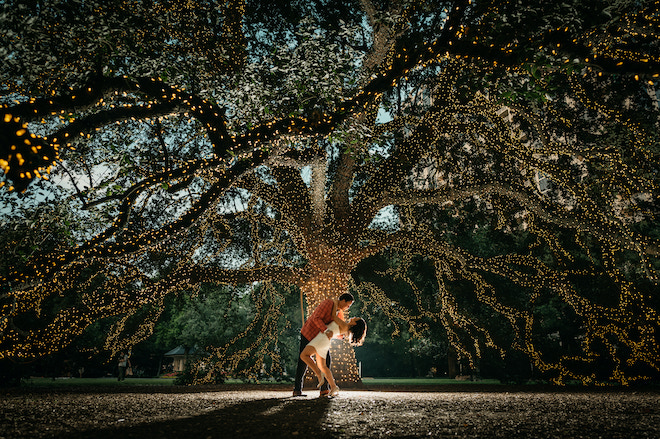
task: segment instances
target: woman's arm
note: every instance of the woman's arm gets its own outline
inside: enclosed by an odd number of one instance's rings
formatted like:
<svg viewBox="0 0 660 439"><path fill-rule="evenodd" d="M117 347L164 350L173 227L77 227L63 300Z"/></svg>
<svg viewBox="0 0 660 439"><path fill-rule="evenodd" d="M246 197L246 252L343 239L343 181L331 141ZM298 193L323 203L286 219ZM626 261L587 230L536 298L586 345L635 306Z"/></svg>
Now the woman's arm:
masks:
<svg viewBox="0 0 660 439"><path fill-rule="evenodd" d="M348 323L341 319L337 313L335 312L333 315L333 319L337 324L339 326L340 334L346 334L348 331L348 327L349 329ZM342 316L343 318L343 314L342 312Z"/></svg>
<svg viewBox="0 0 660 439"><path fill-rule="evenodd" d="M333 299L333 306L332 308L331 315L333 318L333 320L337 318L336 315L337 315L338 301L335 299ZM339 335L340 334L335 334L331 331L328 332L328 329L326 329L325 333L329 339L330 339L335 336Z"/></svg>

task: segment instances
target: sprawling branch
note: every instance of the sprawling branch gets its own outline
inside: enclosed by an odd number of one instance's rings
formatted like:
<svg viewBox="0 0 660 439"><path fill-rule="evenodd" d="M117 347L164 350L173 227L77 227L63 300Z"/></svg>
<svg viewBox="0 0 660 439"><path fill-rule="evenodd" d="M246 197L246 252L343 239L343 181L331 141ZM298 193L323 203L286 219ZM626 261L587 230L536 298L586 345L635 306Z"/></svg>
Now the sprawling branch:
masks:
<svg viewBox="0 0 660 439"><path fill-rule="evenodd" d="M558 212L537 196L532 196L522 187L514 188L498 183L486 183L460 188L446 188L426 190L401 190L387 194L383 200L383 205L411 206L418 204L435 204L440 206L476 196L486 199L491 195L496 194L516 201L521 208L532 213L543 221L557 226L591 234L602 241L611 241L626 249L651 255L660 255L660 243L639 235L628 236L620 230L616 230L611 227L596 223L591 219L577 212L573 212L569 215L564 211Z"/></svg>
<svg viewBox="0 0 660 439"><path fill-rule="evenodd" d="M29 267L19 272L10 273L8 280L14 282L20 282L30 276L45 278L51 275L74 260L97 257L115 257L133 252L169 238L176 235L176 232L187 228L203 214L208 206L230 187L231 183L245 172L265 161L269 157L266 153L258 151L253 154L252 160L246 160L237 163L225 171L222 177L195 202L187 212L176 220L167 224L159 229L145 232L137 236L130 235L123 239L121 233L127 230L133 203L141 191L137 190L123 201L119 214L113 224L103 232L79 247L61 253L44 256L32 262ZM115 240L111 241L112 236Z"/></svg>

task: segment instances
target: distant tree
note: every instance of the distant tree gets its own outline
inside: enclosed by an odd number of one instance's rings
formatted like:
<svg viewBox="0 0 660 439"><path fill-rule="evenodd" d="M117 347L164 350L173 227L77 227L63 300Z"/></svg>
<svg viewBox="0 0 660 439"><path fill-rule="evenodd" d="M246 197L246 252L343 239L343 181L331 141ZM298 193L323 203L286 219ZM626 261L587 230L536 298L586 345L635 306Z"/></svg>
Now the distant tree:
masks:
<svg viewBox="0 0 660 439"><path fill-rule="evenodd" d="M101 2L11 0L3 3L0 24L2 34L0 160L8 190L31 192L31 182L47 177L70 186L78 209L94 212L68 248L40 252L1 279L11 290L1 298L0 357L32 358L59 350L99 318L119 316L105 344L113 352L148 338L169 294L196 290L203 283L246 285L272 280L307 298L307 313L322 300L349 290L352 270L363 260L386 251L402 255L400 264L388 274L405 282L416 254L427 258L436 278L435 300L426 302L414 287L408 301L392 302L385 287L359 290L389 316L405 320L410 334L421 332L421 317L440 321L457 355L474 365L485 349L518 350L558 382L566 380L631 382L660 369L656 296L625 277L628 266L657 286L658 238L653 227L658 197L658 102L656 87L660 70L656 2L564 2L436 1L274 2L267 14L257 1L141 2L132 0ZM544 357L534 331L539 322L533 306L548 294L566 305L584 327L584 339L576 354ZM264 353L278 329L272 322L281 310L275 289L268 287L253 297L257 312L248 328L251 353ZM55 294L78 298L51 312L38 330L19 326L23 314L40 315L44 301ZM489 249L470 247L472 234L488 225L498 231L487 236L505 241L528 236L517 249L487 241ZM608 294L593 296L577 284L595 277L607 278ZM227 365L237 365L247 354L224 345L213 353ZM440 221L459 223L452 229L433 228L420 205L434 206ZM353 352L340 342L340 363L352 362ZM504 326L513 336L501 343L494 335ZM358 379L352 369L342 372L348 381Z"/></svg>
<svg viewBox="0 0 660 439"><path fill-rule="evenodd" d="M154 330L154 342L163 349L168 350L178 345L212 352L214 347L227 345L231 345L230 351L244 351L241 367L235 367L232 371L245 378L254 379L258 378L262 365L267 364L267 373L271 376L280 377L294 374L295 360L298 354L298 332L292 329L292 322L300 324L300 310L295 295L288 303L284 303L286 291L265 284L249 290L231 288L227 286L215 287L211 285L204 285L199 292L191 297L183 296L179 300L169 304L168 315L160 320ZM269 288L276 293L273 297L279 307L279 313L271 321L276 327L275 331L279 336L267 342L268 349L257 355L249 348L255 340L243 336L245 330L249 328L258 312L256 298L262 290ZM199 360L206 363L214 363L219 359L204 357ZM189 376L193 377L197 374L192 369Z"/></svg>

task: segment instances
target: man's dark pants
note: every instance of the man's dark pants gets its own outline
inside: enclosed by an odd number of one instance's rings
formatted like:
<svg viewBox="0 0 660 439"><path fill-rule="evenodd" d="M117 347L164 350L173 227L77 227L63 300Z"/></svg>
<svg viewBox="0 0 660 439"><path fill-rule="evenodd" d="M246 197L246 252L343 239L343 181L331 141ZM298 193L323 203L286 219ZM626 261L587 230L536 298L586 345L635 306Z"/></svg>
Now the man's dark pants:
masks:
<svg viewBox="0 0 660 439"><path fill-rule="evenodd" d="M119 369L118 376L118 381L121 381L125 379L125 375L127 367L123 366L119 366L118 369Z"/></svg>
<svg viewBox="0 0 660 439"><path fill-rule="evenodd" d="M300 338L300 344L299 353L294 385L294 392L298 391L302 391L304 377L307 369L307 365L301 358L300 360L300 355L309 342L301 333ZM326 364L328 368L330 368L331 362L331 356L329 350L326 359ZM326 380L322 386L320 391L329 390L329 386L327 380Z"/></svg>

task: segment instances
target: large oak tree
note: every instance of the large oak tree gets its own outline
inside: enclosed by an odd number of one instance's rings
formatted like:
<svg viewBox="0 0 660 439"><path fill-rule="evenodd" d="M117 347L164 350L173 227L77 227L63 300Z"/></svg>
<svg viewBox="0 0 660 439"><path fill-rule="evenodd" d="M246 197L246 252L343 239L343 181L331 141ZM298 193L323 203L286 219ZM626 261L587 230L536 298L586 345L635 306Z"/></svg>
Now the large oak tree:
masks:
<svg viewBox="0 0 660 439"><path fill-rule="evenodd" d="M424 330L424 321L441 322L458 354L474 363L485 349L523 351L541 371L561 382L568 378L630 382L659 369L657 301L658 96L658 8L656 2L570 1L558 5L523 1L320 1L316 2L200 1L15 1L2 4L2 114L0 144L6 202L22 203L49 179L72 193L67 202L81 218L72 238L52 251L38 253L6 270L3 281L0 357L27 358L45 355L67 344L94 321L113 316L119 319L106 344L113 352L149 336L167 294L195 290L202 283L248 284L269 281L291 286L307 299L308 309L351 288L391 318L406 321L412 333ZM410 305L388 299L387 288L366 281L356 286L351 275L359 263L384 252L402 261L386 274L403 281L417 254L433 267L437 284L430 302L412 283ZM581 323L579 351L548 358L539 344L537 303L550 295L566 305ZM214 351L220 367L231 367L249 356L277 355L269 346L282 298L279 288L260 288L258 314L243 336L256 335L247 349L233 342ZM476 252L463 238L486 228L498 231L488 251ZM586 281L605 286L600 294L581 287ZM607 365L604 376L594 374L595 365ZM349 368L343 379L357 379ZM497 337L504 327L510 336Z"/></svg>

